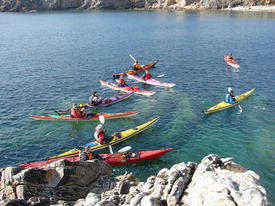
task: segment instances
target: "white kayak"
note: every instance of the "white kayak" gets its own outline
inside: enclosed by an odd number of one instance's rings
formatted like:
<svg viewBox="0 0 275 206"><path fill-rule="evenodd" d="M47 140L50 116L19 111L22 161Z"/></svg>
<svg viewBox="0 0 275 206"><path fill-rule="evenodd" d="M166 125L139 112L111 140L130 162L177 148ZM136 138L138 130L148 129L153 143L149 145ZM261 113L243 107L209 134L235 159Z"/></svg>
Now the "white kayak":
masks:
<svg viewBox="0 0 275 206"><path fill-rule="evenodd" d="M150 96L156 93L156 91L140 90L139 88L135 87L129 87L131 86L123 87L118 87L117 85L101 80L99 80L101 84L105 86L115 90L119 90L127 93L131 93L133 92L137 94L145 95L146 96Z"/></svg>
<svg viewBox="0 0 275 206"><path fill-rule="evenodd" d="M133 79L140 82L156 86L168 87L171 88L175 86L177 84L171 83L161 82L157 80L153 79L143 80L143 78L136 75L128 74L126 75L131 79Z"/></svg>

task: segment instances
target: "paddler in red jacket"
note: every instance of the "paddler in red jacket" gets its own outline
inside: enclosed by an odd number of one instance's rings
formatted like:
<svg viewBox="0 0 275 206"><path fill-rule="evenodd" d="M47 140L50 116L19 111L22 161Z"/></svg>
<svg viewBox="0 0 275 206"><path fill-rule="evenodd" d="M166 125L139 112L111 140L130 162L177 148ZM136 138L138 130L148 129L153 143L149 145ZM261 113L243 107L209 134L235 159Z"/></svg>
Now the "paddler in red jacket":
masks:
<svg viewBox="0 0 275 206"><path fill-rule="evenodd" d="M145 70L145 72L142 78L143 78L144 81L146 81L152 78L152 77L148 70Z"/></svg>
<svg viewBox="0 0 275 206"><path fill-rule="evenodd" d="M94 137L100 144L104 144L107 143L106 138L107 140L106 130L105 130L103 125L101 124L100 124L95 128Z"/></svg>
<svg viewBox="0 0 275 206"><path fill-rule="evenodd" d="M117 85L119 87L123 87L128 86L125 81L123 77L124 76L121 76Z"/></svg>
<svg viewBox="0 0 275 206"><path fill-rule="evenodd" d="M230 53L227 57L226 59L229 60L234 61L234 59L232 55L232 53Z"/></svg>
<svg viewBox="0 0 275 206"><path fill-rule="evenodd" d="M77 108L77 104L74 104L71 110L70 111L70 116L73 118L81 118L85 116L85 112L84 111L80 111L82 110L78 107Z"/></svg>

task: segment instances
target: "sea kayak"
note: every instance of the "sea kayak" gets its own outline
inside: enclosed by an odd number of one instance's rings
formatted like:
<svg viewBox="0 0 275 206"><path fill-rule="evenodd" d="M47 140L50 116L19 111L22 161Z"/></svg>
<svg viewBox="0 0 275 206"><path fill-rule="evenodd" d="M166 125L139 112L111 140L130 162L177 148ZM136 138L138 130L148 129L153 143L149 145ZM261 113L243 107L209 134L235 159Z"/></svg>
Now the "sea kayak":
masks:
<svg viewBox="0 0 275 206"><path fill-rule="evenodd" d="M114 119L119 118L130 117L135 115L139 113L139 111L134 111L136 112L120 113L108 113L104 114L96 113L90 113L81 118L74 118L69 115L53 115L43 116L29 115L30 118L37 120L54 120L71 121L86 121L95 120L99 119L99 116L104 116L106 120L107 119Z"/></svg>
<svg viewBox="0 0 275 206"><path fill-rule="evenodd" d="M101 84L112 89L122 91L127 93L131 93L133 92L137 94L148 96L150 96L156 93L156 91L140 90L139 88L135 87L119 87L116 85L112 83L107 82L102 80L99 80Z"/></svg>
<svg viewBox="0 0 275 206"><path fill-rule="evenodd" d="M232 60L228 60L226 55L224 55L224 59L227 64L235 68L239 68L241 66L235 62L237 61Z"/></svg>
<svg viewBox="0 0 275 206"><path fill-rule="evenodd" d="M111 153L107 154L99 154L104 160L107 163L112 166L115 166L127 164L134 163L146 160L154 159L159 157L165 154L169 151L173 149L171 148L168 149L156 150L147 151L129 152L118 153L112 154ZM19 166L23 168L28 167L39 167L46 166L50 163L59 160L63 159L67 160L71 162L79 161L79 155L75 157L53 159L45 161L29 163L22 164Z"/></svg>
<svg viewBox="0 0 275 206"><path fill-rule="evenodd" d="M93 151L102 149L108 147L109 145L113 145L121 142L126 140L143 131L149 128L150 127L159 120L160 117L158 117L148 122L131 129L126 130L121 132L117 132L113 134L110 136L110 140L108 143L104 144L100 144L99 142L95 141L89 143L84 146L86 146L91 147L89 148ZM79 149L73 149L71 150L66 152L49 158L50 159L54 159L62 157L70 157L77 156L80 151Z"/></svg>
<svg viewBox="0 0 275 206"><path fill-rule="evenodd" d="M153 79L149 79L145 81L144 81L142 77L136 76L138 75L127 74L127 76L131 79L133 79L140 82L156 86L168 87L171 88L175 86L177 84L171 83L161 82L157 80Z"/></svg>
<svg viewBox="0 0 275 206"><path fill-rule="evenodd" d="M235 97L237 102L237 103L232 104L230 103L224 102L226 101L221 102L218 104L208 109L203 111L205 114L209 114L214 112L221 111L234 106L238 104L249 96L256 88L255 88L251 89L251 90L247 92L242 94Z"/></svg>
<svg viewBox="0 0 275 206"><path fill-rule="evenodd" d="M85 104L81 104L80 103L79 108L90 109L95 108L108 106L110 105L126 99L133 95L135 93L131 92L133 93L128 93L121 95L117 97L106 98L101 101L102 102L97 105ZM58 110L54 112L57 112L59 114L66 113L70 111L70 109L66 109L62 110Z"/></svg>
<svg viewBox="0 0 275 206"><path fill-rule="evenodd" d="M127 71L128 72L116 73L118 74L113 74L113 78L116 79L120 77L121 76L126 76L126 74L135 74L145 70L147 70L155 66L158 62L159 61L155 61L149 64L140 66L137 70L132 69Z"/></svg>

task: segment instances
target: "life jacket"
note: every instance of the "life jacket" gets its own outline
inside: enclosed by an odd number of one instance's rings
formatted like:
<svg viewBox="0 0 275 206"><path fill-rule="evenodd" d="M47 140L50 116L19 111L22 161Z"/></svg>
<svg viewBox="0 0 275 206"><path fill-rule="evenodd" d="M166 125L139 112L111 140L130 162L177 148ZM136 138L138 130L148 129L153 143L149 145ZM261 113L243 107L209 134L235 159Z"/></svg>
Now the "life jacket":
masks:
<svg viewBox="0 0 275 206"><path fill-rule="evenodd" d="M92 99L92 103L96 105L97 104L100 102L98 97L97 96L93 96Z"/></svg>
<svg viewBox="0 0 275 206"><path fill-rule="evenodd" d="M235 101L235 97L230 94L227 94L226 97L225 102L230 103L237 103Z"/></svg>
<svg viewBox="0 0 275 206"><path fill-rule="evenodd" d="M118 83L118 86L121 87L125 87L127 85L124 79L120 79Z"/></svg>
<svg viewBox="0 0 275 206"><path fill-rule="evenodd" d="M102 144L104 143L105 135L103 131L99 133L98 136L98 141L101 145Z"/></svg>
<svg viewBox="0 0 275 206"><path fill-rule="evenodd" d="M86 154L89 160L92 160L93 158L92 153L89 152L87 153Z"/></svg>
<svg viewBox="0 0 275 206"><path fill-rule="evenodd" d="M150 73L149 73L145 74L145 75L143 79L145 81L151 79L152 77Z"/></svg>
<svg viewBox="0 0 275 206"><path fill-rule="evenodd" d="M71 117L76 118L81 118L82 116L82 114L80 110L78 109L71 109L70 113Z"/></svg>
<svg viewBox="0 0 275 206"><path fill-rule="evenodd" d="M93 158L93 156L91 152L88 153L84 151L80 152L79 153L79 160L85 161L88 160L92 160Z"/></svg>

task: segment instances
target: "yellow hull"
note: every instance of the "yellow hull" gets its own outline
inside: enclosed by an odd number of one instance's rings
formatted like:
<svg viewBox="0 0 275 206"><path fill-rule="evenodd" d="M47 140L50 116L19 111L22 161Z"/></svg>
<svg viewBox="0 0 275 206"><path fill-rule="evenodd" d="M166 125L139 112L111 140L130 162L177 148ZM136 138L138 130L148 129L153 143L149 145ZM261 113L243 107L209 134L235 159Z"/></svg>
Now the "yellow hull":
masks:
<svg viewBox="0 0 275 206"><path fill-rule="evenodd" d="M224 101L208 109L203 111L206 114L212 113L214 112L221 111L234 106L238 104L240 102L248 97L256 88L254 88L249 91L240 95L236 96L236 101L238 102L233 104L225 102Z"/></svg>
<svg viewBox="0 0 275 206"><path fill-rule="evenodd" d="M110 135L113 137L111 141L109 143L105 144L100 144L100 143L96 141L87 144L84 146L88 146L90 147L92 151L99 150L108 147L109 145L113 145L126 140L135 135L147 129L153 125L154 123L158 121L160 117L158 117L148 122L131 129L126 130L119 133L119 136L116 136L116 133L112 134L114 135ZM73 149L71 150L66 152L55 156L50 157L49 159L54 159L62 157L66 157L77 156L80 151L81 153L81 150L77 149Z"/></svg>

